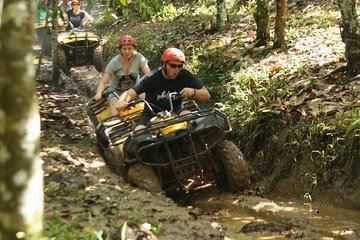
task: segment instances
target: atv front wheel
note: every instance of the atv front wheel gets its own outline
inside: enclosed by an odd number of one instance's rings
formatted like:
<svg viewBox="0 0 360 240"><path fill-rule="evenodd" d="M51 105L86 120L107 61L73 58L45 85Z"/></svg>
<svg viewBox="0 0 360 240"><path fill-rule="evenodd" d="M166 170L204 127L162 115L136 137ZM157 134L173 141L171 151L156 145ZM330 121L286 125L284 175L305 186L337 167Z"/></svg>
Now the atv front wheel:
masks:
<svg viewBox="0 0 360 240"><path fill-rule="evenodd" d="M249 187L250 181L250 175L248 167L246 161L245 161L242 153L235 144L231 141L227 140L223 140L215 146L213 151L218 158L219 158L221 162L224 167L226 173L227 185L231 191L241 191Z"/></svg>
<svg viewBox="0 0 360 240"><path fill-rule="evenodd" d="M100 72L103 71L103 59L102 55L103 53L103 49L101 45L99 45L94 49L93 56L93 65L94 65L96 70Z"/></svg>
<svg viewBox="0 0 360 240"><path fill-rule="evenodd" d="M160 183L152 168L149 166L142 164L138 164L131 166L128 171L128 178L129 182L140 188L152 193L158 193L162 192L162 188Z"/></svg>
<svg viewBox="0 0 360 240"><path fill-rule="evenodd" d="M68 74L70 69L67 63L66 55L64 50L62 49L58 49L58 64L60 69L66 74Z"/></svg>

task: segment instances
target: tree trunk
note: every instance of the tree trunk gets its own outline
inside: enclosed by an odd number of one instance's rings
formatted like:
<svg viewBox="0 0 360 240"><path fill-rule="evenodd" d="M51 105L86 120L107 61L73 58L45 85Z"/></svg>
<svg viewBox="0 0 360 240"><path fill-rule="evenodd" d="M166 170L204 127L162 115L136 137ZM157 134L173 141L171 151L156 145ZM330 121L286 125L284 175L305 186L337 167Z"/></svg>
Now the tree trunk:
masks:
<svg viewBox="0 0 360 240"><path fill-rule="evenodd" d="M277 11L275 25L274 45L273 47L276 48L286 49L285 33L286 23L287 1L287 0L277 0Z"/></svg>
<svg viewBox="0 0 360 240"><path fill-rule="evenodd" d="M0 240L22 239L35 240L41 239L43 206L43 176L39 152L40 120L36 98L34 69L33 62L32 45L34 38L34 0L5 0L3 7L3 15L0 32L0 141Z"/></svg>
<svg viewBox="0 0 360 240"><path fill-rule="evenodd" d="M51 46L52 52L51 50L52 62L52 70L51 79L52 84L55 89L58 88L59 83L60 73L58 62L58 50L57 46L58 28L58 20L57 22L58 16L58 11L53 11L51 21ZM57 9L57 5L55 0L50 1L50 8L55 9Z"/></svg>
<svg viewBox="0 0 360 240"><path fill-rule="evenodd" d="M266 45L270 38L269 17L270 8L269 4L270 0L257 0L256 3L256 10L254 15L256 23L257 28L256 35L256 42L257 40L256 46L261 46Z"/></svg>
<svg viewBox="0 0 360 240"><path fill-rule="evenodd" d="M360 73L360 33L359 24L357 20L356 5L356 0L338 0L338 4L341 14L341 21L340 25L341 31L341 35L342 39L345 44L345 55L347 63L347 68L348 72L352 75L356 75Z"/></svg>
<svg viewBox="0 0 360 240"><path fill-rule="evenodd" d="M216 24L216 28L218 31L222 31L226 29L227 25L228 17L227 10L225 4L225 0L217 0L217 13Z"/></svg>

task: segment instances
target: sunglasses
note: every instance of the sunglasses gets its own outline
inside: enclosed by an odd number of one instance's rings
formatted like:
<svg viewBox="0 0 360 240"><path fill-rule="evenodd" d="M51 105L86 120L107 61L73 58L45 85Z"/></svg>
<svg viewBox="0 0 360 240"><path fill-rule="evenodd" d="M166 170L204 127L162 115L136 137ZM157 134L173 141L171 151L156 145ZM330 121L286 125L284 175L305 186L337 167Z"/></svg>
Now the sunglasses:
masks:
<svg viewBox="0 0 360 240"><path fill-rule="evenodd" d="M76 4L71 4L74 6L79 6L81 4L74 3Z"/></svg>
<svg viewBox="0 0 360 240"><path fill-rule="evenodd" d="M180 69L183 68L184 64L181 64L177 65L179 64L175 64L168 62L166 63L172 68L176 68L176 67Z"/></svg>

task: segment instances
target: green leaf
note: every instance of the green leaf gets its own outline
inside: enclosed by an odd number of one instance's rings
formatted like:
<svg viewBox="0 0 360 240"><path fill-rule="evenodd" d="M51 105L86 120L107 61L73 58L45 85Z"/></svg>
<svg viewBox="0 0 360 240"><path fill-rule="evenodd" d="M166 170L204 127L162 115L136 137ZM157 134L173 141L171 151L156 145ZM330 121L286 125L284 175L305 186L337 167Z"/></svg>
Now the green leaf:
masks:
<svg viewBox="0 0 360 240"><path fill-rule="evenodd" d="M121 240L126 240L126 236L127 222L125 222L122 227L121 232Z"/></svg>
<svg viewBox="0 0 360 240"><path fill-rule="evenodd" d="M128 4L128 0L119 0L119 1L123 6L127 6Z"/></svg>

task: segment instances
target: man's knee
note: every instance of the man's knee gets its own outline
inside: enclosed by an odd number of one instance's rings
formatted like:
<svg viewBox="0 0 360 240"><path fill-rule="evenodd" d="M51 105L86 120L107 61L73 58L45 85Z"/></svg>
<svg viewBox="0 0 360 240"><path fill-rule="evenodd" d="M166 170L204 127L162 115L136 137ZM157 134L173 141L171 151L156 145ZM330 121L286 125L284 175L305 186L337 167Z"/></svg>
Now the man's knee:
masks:
<svg viewBox="0 0 360 240"><path fill-rule="evenodd" d="M181 116L186 114L190 114L192 112L188 110L184 110L182 111L181 111L179 115Z"/></svg>

